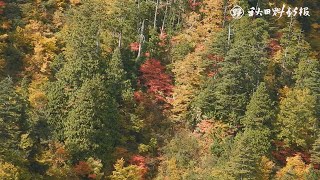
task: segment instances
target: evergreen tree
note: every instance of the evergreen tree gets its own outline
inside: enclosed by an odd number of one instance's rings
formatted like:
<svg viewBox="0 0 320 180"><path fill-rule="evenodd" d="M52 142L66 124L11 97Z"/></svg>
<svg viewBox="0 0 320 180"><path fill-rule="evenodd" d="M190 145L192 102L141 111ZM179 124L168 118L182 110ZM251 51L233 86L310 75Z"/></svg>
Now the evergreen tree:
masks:
<svg viewBox="0 0 320 180"><path fill-rule="evenodd" d="M101 31L107 27L103 20L107 15L105 9L105 4L103 2L94 0L85 0L78 6L70 10L67 19L66 24L62 33L66 47L62 54L63 60L62 64L55 75L57 80L49 84L48 89L48 115L52 125L56 131L57 138L65 142L67 149L72 153L72 160L79 160L91 156L98 157L104 160L108 160L114 146L116 137L115 133L118 129L118 113L116 99L120 100L123 89L114 89L122 86L120 79L124 79L125 74L122 67L119 49L111 60L107 61L100 43L101 37Z"/></svg>
<svg viewBox="0 0 320 180"><path fill-rule="evenodd" d="M273 119L275 118L274 115L275 113L273 109L273 105L271 100L266 86L264 82L261 82L256 91L254 92L248 105L247 108L244 118L242 120L242 124L247 128L255 128L264 127L269 128Z"/></svg>
<svg viewBox="0 0 320 180"><path fill-rule="evenodd" d="M267 61L266 58L266 54L264 50L267 36L268 38L267 23L261 19L257 19L253 21L245 18L242 18L240 22L234 28L235 33L233 43L224 60L218 64L221 69L218 73L215 81L212 81L214 88L213 94L214 100L214 107L213 112L215 117L229 122L235 125L239 123L239 119L245 114L245 108L249 101L249 97L262 79L265 69Z"/></svg>
<svg viewBox="0 0 320 180"><path fill-rule="evenodd" d="M314 164L320 164L320 136L318 136L314 143L313 142L311 153L311 162Z"/></svg>
<svg viewBox="0 0 320 180"><path fill-rule="evenodd" d="M66 19L66 24L62 32L63 40L66 44L64 49L63 54L64 59L63 66L56 74L56 78L68 85L69 93L80 88L82 83L87 79L93 78L95 74L102 73L105 66L105 62L101 55L101 48L99 44L101 39L100 32L105 24L102 23L106 17L106 15L103 9L104 5L100 2L95 0L84 0L81 5L74 8L70 10Z"/></svg>
<svg viewBox="0 0 320 180"><path fill-rule="evenodd" d="M318 120L320 117L320 68L320 61L316 59L312 58L312 59L305 60L301 60L295 72L295 76L296 82L295 86L301 89L308 88L312 94L316 99L316 106L315 110L317 114Z"/></svg>
<svg viewBox="0 0 320 180"><path fill-rule="evenodd" d="M54 81L56 82L49 82L46 88L47 94L46 92L48 102L46 106L46 114L48 121L48 123L53 130L52 130L51 134L51 138L55 140L63 141L64 137L63 128L63 122L66 116L65 108L66 106L67 100L67 96L65 93L65 87L66 87L63 82L59 81Z"/></svg>
<svg viewBox="0 0 320 180"><path fill-rule="evenodd" d="M278 62L279 70L280 70L278 74L275 74L278 76L279 84L280 87L285 86L292 86L294 83L293 75L295 70L298 66L299 62L305 60L309 58L311 53L310 48L311 50L310 45L306 42L300 28L298 26L296 21L291 21L289 27L284 28L281 32L283 33L281 38L280 40L280 44L283 48L280 52L280 53L275 56L275 58Z"/></svg>
<svg viewBox="0 0 320 180"><path fill-rule="evenodd" d="M251 140L248 135L242 134L238 134L238 135L231 153L230 156L229 162L227 162L227 169L226 167L227 172L226 173L231 175L235 179L246 179L248 180L253 179L257 176L258 166L257 164L258 162L257 156L255 156L254 152L251 146L248 146L248 144Z"/></svg>
<svg viewBox="0 0 320 180"><path fill-rule="evenodd" d="M12 80L11 78L6 78L0 82L0 134L1 132L0 139L0 159L5 159L10 158L12 154L18 153L20 138L22 131L25 127L25 119L23 119L23 104L20 97L15 91Z"/></svg>
<svg viewBox="0 0 320 180"><path fill-rule="evenodd" d="M131 87L131 81L127 79L126 75L126 71L125 71L123 66L121 52L119 48L116 48L113 53L111 60L108 60L107 63L106 74L110 88L114 97L116 98L117 102L127 101L131 101L133 96L133 91Z"/></svg>
<svg viewBox="0 0 320 180"><path fill-rule="evenodd" d="M314 139L314 134L316 131L316 125L317 123L315 111L315 106L316 102L314 97L308 89L301 90L297 89L294 89L289 91L286 95L286 97L281 100L280 105L280 111L278 115L277 121L277 125L280 130L278 137L282 140L288 145L298 146L306 149L310 147Z"/></svg>
<svg viewBox="0 0 320 180"><path fill-rule="evenodd" d="M64 123L64 127L65 143L68 149L69 149L76 159L80 160L85 157L94 156L101 158L108 155L114 147L117 129L117 110L114 98L110 97L108 90L104 85L105 83L102 77L97 76L90 80L85 81L82 86L69 101L69 103L72 107L68 113L67 117Z"/></svg>

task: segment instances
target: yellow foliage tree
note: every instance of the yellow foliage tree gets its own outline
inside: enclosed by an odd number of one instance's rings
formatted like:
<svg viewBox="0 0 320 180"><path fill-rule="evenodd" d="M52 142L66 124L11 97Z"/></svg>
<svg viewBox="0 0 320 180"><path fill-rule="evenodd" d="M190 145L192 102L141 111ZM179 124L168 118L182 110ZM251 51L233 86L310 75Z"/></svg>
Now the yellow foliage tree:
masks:
<svg viewBox="0 0 320 180"><path fill-rule="evenodd" d="M2 162L1 164L0 162L0 178L3 179L18 179L19 175L19 170L15 166L11 164L6 162Z"/></svg>
<svg viewBox="0 0 320 180"><path fill-rule="evenodd" d="M110 177L111 180L129 180L127 179L134 180L140 180L144 179L142 177L141 170L138 166L134 165L130 165L126 167L124 166L125 162L123 158L122 158L118 160L114 166L114 170L115 169Z"/></svg>
<svg viewBox="0 0 320 180"><path fill-rule="evenodd" d="M286 166L279 170L276 175L276 179L279 180L306 180L306 178L305 176L309 173L310 165L306 165L303 161L300 155L296 155L296 156L287 158L287 162Z"/></svg>
<svg viewBox="0 0 320 180"><path fill-rule="evenodd" d="M27 180L31 180L32 178L32 177L26 170L16 166L10 163L6 162L4 162L0 161L0 179L5 180L21 180L19 179Z"/></svg>
<svg viewBox="0 0 320 180"><path fill-rule="evenodd" d="M260 177L261 180L267 180L271 179L271 174L275 166L275 163L268 159L267 157L263 156L262 155L261 161L259 165Z"/></svg>
<svg viewBox="0 0 320 180"><path fill-rule="evenodd" d="M181 178L181 173L178 167L177 168L177 163L175 158L171 158L171 159L163 161L159 167L159 172L157 177L156 180L180 180Z"/></svg>
<svg viewBox="0 0 320 180"><path fill-rule="evenodd" d="M176 78L175 79L176 83L174 88L173 99L172 103L173 107L172 109L173 119L178 120L176 121L183 120L185 117L191 102L196 95L201 83L201 74L204 70L201 64L201 55L194 53L190 53L192 54L187 55L184 60L178 61L172 64L174 67L173 72Z"/></svg>

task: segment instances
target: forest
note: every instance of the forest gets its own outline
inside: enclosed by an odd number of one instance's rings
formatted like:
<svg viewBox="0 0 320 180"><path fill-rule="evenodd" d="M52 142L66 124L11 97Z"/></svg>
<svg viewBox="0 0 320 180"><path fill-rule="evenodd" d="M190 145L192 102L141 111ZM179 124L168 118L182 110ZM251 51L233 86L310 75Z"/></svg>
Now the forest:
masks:
<svg viewBox="0 0 320 180"><path fill-rule="evenodd" d="M320 180L320 0L93 0L0 0L0 180L7 180L220 180ZM241 7L244 13L233 11L234 7Z"/></svg>

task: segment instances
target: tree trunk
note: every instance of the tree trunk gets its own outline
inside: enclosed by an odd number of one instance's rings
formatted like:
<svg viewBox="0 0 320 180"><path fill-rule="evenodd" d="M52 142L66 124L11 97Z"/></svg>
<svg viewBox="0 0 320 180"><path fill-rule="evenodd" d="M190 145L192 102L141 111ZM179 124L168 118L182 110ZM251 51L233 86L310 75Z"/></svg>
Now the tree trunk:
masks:
<svg viewBox="0 0 320 180"><path fill-rule="evenodd" d="M157 16L159 3L159 0L157 0L155 12L154 17L154 29L156 29Z"/></svg>
<svg viewBox="0 0 320 180"><path fill-rule="evenodd" d="M142 45L144 37L143 33L144 31L145 20L143 20L140 33L140 35L139 39L140 37L139 42L139 49L137 58L138 58L142 55L141 54Z"/></svg>
<svg viewBox="0 0 320 180"><path fill-rule="evenodd" d="M165 8L165 13L162 24L161 32L165 31L164 30L165 23L168 9L168 4L169 4L168 0L167 0L166 9Z"/></svg>

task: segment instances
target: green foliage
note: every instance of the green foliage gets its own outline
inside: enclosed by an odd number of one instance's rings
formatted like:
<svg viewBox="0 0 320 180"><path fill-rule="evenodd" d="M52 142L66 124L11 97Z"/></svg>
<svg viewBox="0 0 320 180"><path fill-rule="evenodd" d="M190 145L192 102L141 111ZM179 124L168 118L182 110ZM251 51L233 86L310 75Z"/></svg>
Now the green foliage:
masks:
<svg viewBox="0 0 320 180"><path fill-rule="evenodd" d="M234 146L232 150L229 162L227 162L226 173L231 175L234 179L253 179L257 176L258 168L257 164L258 162L254 152L252 148L254 148L252 146L248 146L248 142L252 140L247 136L249 135L241 134L237 136L239 137L235 142Z"/></svg>
<svg viewBox="0 0 320 180"><path fill-rule="evenodd" d="M296 87L301 89L308 88L313 96L315 97L316 101L316 107L317 117L320 117L320 67L320 61L315 59L308 59L306 60L301 60L296 69L295 74L296 83Z"/></svg>
<svg viewBox="0 0 320 180"><path fill-rule="evenodd" d="M261 82L257 89L253 94L249 103L247 106L247 109L244 117L241 122L247 128L251 128L266 127L270 127L272 120L274 120L274 115L275 113L273 108L273 104L269 95L269 93L265 83Z"/></svg>
<svg viewBox="0 0 320 180"><path fill-rule="evenodd" d="M298 146L304 148L309 148L315 138L314 135L316 131L315 127L317 122L315 112L315 98L308 89L301 90L297 89L293 89L287 93L286 97L281 100L280 105L280 111L278 115L277 125L280 130L280 134L279 132L278 136L280 139L285 141L287 145Z"/></svg>
<svg viewBox="0 0 320 180"><path fill-rule="evenodd" d="M318 136L314 143L313 142L311 153L311 162L314 164L320 164L320 136Z"/></svg>
<svg viewBox="0 0 320 180"><path fill-rule="evenodd" d="M117 102L128 102L132 101L133 95L133 91L131 87L131 82L127 79L126 74L124 70L121 53L119 48L116 48L113 53L112 57L107 63L106 74L110 88L114 97L116 98Z"/></svg>
<svg viewBox="0 0 320 180"><path fill-rule="evenodd" d="M124 158L117 160L116 164L114 165L114 169L115 169L112 173L112 175L110 175L110 179L113 180L128 180L126 179L135 180L140 180L142 179L141 175L141 171L139 167L135 165L124 166Z"/></svg>
<svg viewBox="0 0 320 180"><path fill-rule="evenodd" d="M26 125L25 119L23 119L23 104L21 99L19 95L15 91L11 77L0 81L0 133L1 131L0 142L1 145L0 150L0 159L7 159L9 154L13 154L17 153L20 142L20 136Z"/></svg>
<svg viewBox="0 0 320 180"><path fill-rule="evenodd" d="M108 95L108 90L104 85L105 83L101 77L98 76L83 83L82 87L76 92L69 102L72 106L64 123L65 131L64 133L66 138L65 143L70 152L79 160L84 157L91 156L93 155L101 158L103 155L107 155L107 152L111 152L115 139L115 133L117 130L117 111L114 99Z"/></svg>
<svg viewBox="0 0 320 180"><path fill-rule="evenodd" d="M199 144L198 144L196 139L193 137L191 133L184 132L180 132L180 133L176 135L176 137L169 142L164 149L164 151L166 155L169 159L172 158L176 159L177 165L183 167L191 167L195 165L193 164L196 164L198 160L197 158L199 149ZM185 148L180 148L180 147L184 147Z"/></svg>
<svg viewBox="0 0 320 180"><path fill-rule="evenodd" d="M213 90L205 90L208 94L203 96L205 97L204 101L208 100L214 103L208 108L204 107L204 110L218 119L226 121L235 125L239 123L239 119L244 115L245 111L244 107L248 104L250 96L261 80L264 75L265 69L267 62L266 55L264 48L266 45L266 38L268 37L267 24L263 19L257 19L253 21L246 18L243 18L234 25L234 36L232 40L232 43L223 61L218 63L219 70L214 80L209 80L207 88L213 88ZM224 52L222 48L219 52ZM254 31L255 32L247 33L250 31ZM221 41L225 41L225 39L221 39Z"/></svg>
<svg viewBox="0 0 320 180"><path fill-rule="evenodd" d="M216 0L41 0L32 1L0 0L0 179L46 179L50 180L69 179L180 179L192 180L201 179L233 180L244 179L302 179L319 180L319 146L320 89L319 34L319 12L316 0L305 2L285 1L286 7L298 7L309 6L312 16L302 18L249 17L233 20L229 18L229 10L238 3L247 13L249 7L272 8L284 2L278 0L270 2L265 0L238 1ZM113 167L111 162L122 157L131 158L130 165L121 158ZM158 60L154 67L146 64L154 58ZM310 166L306 163L309 153L311 157ZM285 166L282 157L289 157ZM300 152L304 155L292 157ZM287 146L282 148L282 141Z"/></svg>
<svg viewBox="0 0 320 180"><path fill-rule="evenodd" d="M295 26L297 22L295 21L294 20L290 26L291 27L287 27L282 30L283 35L282 36L280 40L280 43L282 47L284 47L280 54L280 56L276 56L276 60L278 61L280 69L281 70L278 78L279 80L280 86L292 86L294 83L293 77L295 69L297 68L300 61L304 61L310 57L311 53L310 49L310 45L305 41L303 35L300 31L300 29Z"/></svg>

